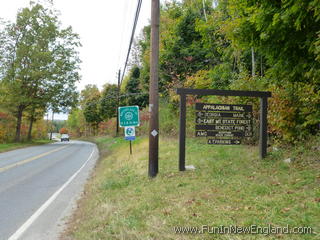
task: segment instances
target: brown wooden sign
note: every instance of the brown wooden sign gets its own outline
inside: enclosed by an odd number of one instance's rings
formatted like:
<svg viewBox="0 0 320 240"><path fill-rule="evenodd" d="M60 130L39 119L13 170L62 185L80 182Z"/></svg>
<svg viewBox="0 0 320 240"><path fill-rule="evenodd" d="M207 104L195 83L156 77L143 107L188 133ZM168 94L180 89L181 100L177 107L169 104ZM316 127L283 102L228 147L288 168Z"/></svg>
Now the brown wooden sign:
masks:
<svg viewBox="0 0 320 240"><path fill-rule="evenodd" d="M241 144L241 140L231 139L208 139L208 144L223 145L237 145Z"/></svg>
<svg viewBox="0 0 320 240"><path fill-rule="evenodd" d="M196 107L196 126L195 132L197 137L209 137L208 142L210 144L241 144L241 139L243 135L248 137L252 135L252 106L248 105L208 104L204 103L199 103ZM179 171L185 171L186 123L186 99L187 95L208 96L206 95L227 96L254 97L260 98L260 117L259 140L260 157L262 158L266 157L267 151L267 113L268 103L267 99L271 96L271 92L251 91L229 90L205 89L194 89L178 88L176 93L180 95L179 148Z"/></svg>
<svg viewBox="0 0 320 240"><path fill-rule="evenodd" d="M252 136L252 105L238 105L222 104L218 104L196 103L195 108L196 109L195 134L196 137L212 137L208 140L208 144L231 145L236 145L240 144L243 137L248 137Z"/></svg>

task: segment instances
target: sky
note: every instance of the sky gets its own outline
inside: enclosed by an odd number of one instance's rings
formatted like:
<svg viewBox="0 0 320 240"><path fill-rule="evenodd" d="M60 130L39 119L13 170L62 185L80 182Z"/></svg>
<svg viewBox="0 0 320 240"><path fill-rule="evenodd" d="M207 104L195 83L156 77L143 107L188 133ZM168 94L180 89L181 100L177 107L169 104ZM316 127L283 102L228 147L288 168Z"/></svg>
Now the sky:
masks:
<svg viewBox="0 0 320 240"><path fill-rule="evenodd" d="M77 84L78 90L82 90L86 84L95 84L101 89L105 83L117 83L117 73L120 68L123 68L129 44L134 17L138 0L118 0L114 1L102 0L53 0L54 7L61 13L59 19L64 27L68 26L72 26L73 30L80 35L80 39L82 46L79 50L82 62L80 71L82 78L81 82ZM1 0L0 17L9 20L14 21L18 10L29 5L30 0ZM151 0L143 0L138 23L135 35L137 36L141 31L143 27L149 23L151 16Z"/></svg>
<svg viewBox="0 0 320 240"><path fill-rule="evenodd" d="M119 0L113 1L109 0L53 0L54 7L62 14L59 17L63 27L72 26L73 30L80 35L80 39L82 46L79 51L82 62L80 73L83 79L76 85L79 91L83 89L86 84L95 84L101 89L104 84L109 83L117 83L117 76L118 70L123 68L129 44L133 23L135 13L138 0ZM6 20L14 21L18 10L29 5L30 0L1 0L0 17ZM141 31L145 25L148 25L151 18L151 0L143 0L138 23L135 34L136 37ZM58 118L63 119L67 119L66 115L59 115Z"/></svg>

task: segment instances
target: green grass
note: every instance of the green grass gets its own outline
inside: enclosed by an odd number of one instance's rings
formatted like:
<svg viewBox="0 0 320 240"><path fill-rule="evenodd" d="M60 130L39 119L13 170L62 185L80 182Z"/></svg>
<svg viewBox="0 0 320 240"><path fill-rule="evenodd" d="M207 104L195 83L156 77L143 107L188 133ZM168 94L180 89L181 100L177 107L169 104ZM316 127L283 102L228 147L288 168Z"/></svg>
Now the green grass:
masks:
<svg viewBox="0 0 320 240"><path fill-rule="evenodd" d="M287 148L272 153L264 160L259 160L257 147L247 146L214 146L204 144L202 140L188 138L187 145L186 164L195 166L197 170L178 172L178 142L174 139L169 138L161 139L160 144L159 174L155 179L149 179L147 175L148 159L148 142L145 137L133 142L133 155L129 156L129 143L119 138L97 138L97 142L100 149L108 149L108 153L100 160L93 176L87 185L85 193L63 239L126 239L130 240L141 239L286 239L320 239L320 195L319 150L311 150L311 146L304 146L304 150L297 148ZM244 226L257 225L263 228L269 224L279 227L297 227L308 226L313 228L314 234L310 235L248 235L242 234L238 235L188 234L176 234L172 228L179 226L187 226L200 227L204 225L212 226L231 225ZM296 157L296 161L290 165L281 161L290 156ZM313 142L319 145L319 138Z"/></svg>
<svg viewBox="0 0 320 240"><path fill-rule="evenodd" d="M54 141L48 140L35 140L30 142L14 143L8 143L0 144L0 153L3 152L5 152L21 148L37 145L47 144L52 142Z"/></svg>

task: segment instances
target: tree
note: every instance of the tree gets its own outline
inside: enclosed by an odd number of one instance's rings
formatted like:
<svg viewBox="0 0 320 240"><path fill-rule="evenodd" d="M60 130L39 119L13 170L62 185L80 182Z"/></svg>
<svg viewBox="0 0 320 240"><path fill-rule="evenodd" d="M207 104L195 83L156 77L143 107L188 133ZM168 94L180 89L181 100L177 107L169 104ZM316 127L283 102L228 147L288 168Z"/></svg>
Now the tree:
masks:
<svg viewBox="0 0 320 240"><path fill-rule="evenodd" d="M84 111L85 120L92 126L94 131L93 132L94 136L97 132L98 126L99 124L102 120L101 115L100 117L99 105L97 101L90 101L86 103L83 113Z"/></svg>
<svg viewBox="0 0 320 240"><path fill-rule="evenodd" d="M71 111L68 116L67 125L68 129L76 136L82 136L85 132L85 124L86 124L83 112L81 109L75 107L71 109Z"/></svg>
<svg viewBox="0 0 320 240"><path fill-rule="evenodd" d="M68 134L68 129L64 127L60 129L59 132L61 134Z"/></svg>
<svg viewBox="0 0 320 240"><path fill-rule="evenodd" d="M100 115L100 99L101 95L99 90L96 85L92 85L90 84L85 86L85 89L82 90L80 96L80 101L81 109L83 110L83 114L87 123L93 128L93 134L96 134L98 127L99 123L102 121L102 117Z"/></svg>
<svg viewBox="0 0 320 240"><path fill-rule="evenodd" d="M141 64L140 71L140 86L143 92L149 92L149 88L150 70L150 56L151 26L149 25L145 26L142 32L142 34L138 42L139 44L140 55L141 61L140 59Z"/></svg>
<svg viewBox="0 0 320 240"><path fill-rule="evenodd" d="M161 32L162 40L161 39L160 59L160 73L164 82L166 83L160 83L160 87L167 88L172 88L182 86L187 77L206 67L210 61L206 56L208 51L204 47L203 43L201 40L201 35L196 29L196 22L200 19L204 18L203 11L198 11L198 9L202 9L202 1L184 1L180 4L175 2L169 3L163 9L162 19L163 25Z"/></svg>
<svg viewBox="0 0 320 240"><path fill-rule="evenodd" d="M91 101L96 100L98 101L100 97L100 92L97 86L93 84L89 84L84 87L80 94L80 98L79 102L82 109L84 109L87 102Z"/></svg>
<svg viewBox="0 0 320 240"><path fill-rule="evenodd" d="M147 105L148 101L148 94L144 92L143 91L140 86L140 70L138 66L136 66L131 69L128 81L125 88L127 96L126 97L126 101L127 105L137 105L141 107L143 107Z"/></svg>
<svg viewBox="0 0 320 240"><path fill-rule="evenodd" d="M320 11L319 0L276 1L218 0L185 0L181 1L166 1L161 7L159 86L160 96L169 97L170 103L177 104L178 98L174 90L178 87L186 87L267 91L272 91L273 96L269 101L269 132L279 137L283 140L292 142L319 131L320 113ZM150 55L150 26L147 26L137 40L139 45L136 49L134 62L138 66L133 66L125 78L121 90L126 97L126 104L131 105L140 104L143 100L136 99L141 93L148 90ZM247 103L252 100L240 98L240 102Z"/></svg>
<svg viewBox="0 0 320 240"><path fill-rule="evenodd" d="M303 1L304 0L292 1L260 1L231 0L227 1L222 1L225 5L230 17L225 23L225 32L234 45L247 51L254 46L255 52L260 54L260 59L265 59L266 63L265 76L255 83L256 87L260 82L265 81L265 87L274 92L275 96L271 99L270 110L270 120L272 132L282 138L291 142L310 133L314 132L320 122L320 112L319 108L320 100L320 70L319 51L316 50L320 39L319 33L320 11L319 2L315 0Z"/></svg>
<svg viewBox="0 0 320 240"><path fill-rule="evenodd" d="M1 68L3 77L2 84L5 90L5 100L2 104L9 106L10 110L15 114L17 119L15 140L20 142L20 129L24 110L30 109L30 129L32 129L32 124L35 119L34 115L37 109L44 109L55 103L54 96L67 96L63 92L74 88L75 82L79 80L78 70L80 61L77 52L75 48L80 46L77 35L73 33L71 28L61 29L55 10L45 8L39 4L31 2L29 7L25 8L18 12L16 22L17 23L7 24L1 34L3 44L0 51L7 53L3 57L3 63Z"/></svg>
<svg viewBox="0 0 320 240"><path fill-rule="evenodd" d="M117 97L118 93L118 89L117 85L113 84L105 84L101 95L100 104L100 114L103 120L104 119L109 119L116 116L116 109L118 105L118 101Z"/></svg>

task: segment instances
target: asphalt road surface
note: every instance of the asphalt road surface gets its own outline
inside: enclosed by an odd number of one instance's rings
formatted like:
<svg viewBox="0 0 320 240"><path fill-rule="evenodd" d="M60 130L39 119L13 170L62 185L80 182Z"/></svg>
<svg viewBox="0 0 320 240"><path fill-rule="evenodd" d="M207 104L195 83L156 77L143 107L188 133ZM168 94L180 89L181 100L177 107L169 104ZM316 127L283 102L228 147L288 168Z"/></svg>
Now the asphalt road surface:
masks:
<svg viewBox="0 0 320 240"><path fill-rule="evenodd" d="M73 211L77 199L83 190L83 187L98 157L98 151L95 145L91 143L79 141L71 141L69 142L57 143L38 146L21 149L0 154L0 240L12 240L16 239L31 240L52 240L57 239L60 232L63 231L64 224L68 217Z"/></svg>

